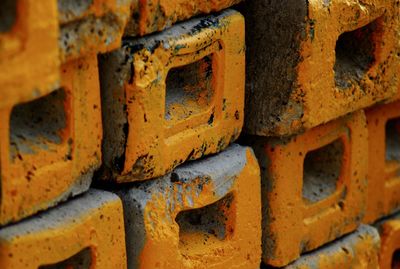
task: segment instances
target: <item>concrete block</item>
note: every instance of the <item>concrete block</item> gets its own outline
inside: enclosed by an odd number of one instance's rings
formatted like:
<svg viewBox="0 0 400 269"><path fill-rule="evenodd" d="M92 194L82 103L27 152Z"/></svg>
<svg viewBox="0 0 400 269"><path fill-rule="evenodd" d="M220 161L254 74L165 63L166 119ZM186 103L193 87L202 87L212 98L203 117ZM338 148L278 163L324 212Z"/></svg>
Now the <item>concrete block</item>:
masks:
<svg viewBox="0 0 400 269"><path fill-rule="evenodd" d="M293 263L283 268L286 269L367 269L375 269L379 268L379 262L380 240L379 234L375 228L365 225L361 225L356 231L318 249L312 252L305 254Z"/></svg>
<svg viewBox="0 0 400 269"><path fill-rule="evenodd" d="M166 29L170 27L177 22L189 19L198 15L203 14L220 11L240 2L242 0L173 0L175 1L167 0L140 0L133 10L132 18L129 21L125 31L125 35L130 36L139 35L141 36Z"/></svg>
<svg viewBox="0 0 400 269"><path fill-rule="evenodd" d="M246 20L247 53L246 58L246 108L245 131L249 133L264 136L289 135L298 133L359 109L370 106L377 102L393 97L398 90L399 51L398 34L400 15L399 0L362 0L308 1L304 0L276 1L253 0L247 1L243 10Z"/></svg>
<svg viewBox="0 0 400 269"><path fill-rule="evenodd" d="M194 160L206 155L221 151L239 136L243 124L244 82L245 65L244 60L244 21L239 12L228 10L220 14L191 20L177 25L162 33L138 39L127 39L121 49L101 57L100 62L100 72L104 128L103 157L104 166L102 179L124 182L148 179L164 175L178 165L188 160Z"/></svg>
<svg viewBox="0 0 400 269"><path fill-rule="evenodd" d="M286 138L253 138L253 147L259 160L262 171L263 217L263 261L274 266L284 266L298 258L301 254L315 249L339 237L356 229L364 216L366 200L368 141L365 116L362 110L323 125L311 129L303 134Z"/></svg>
<svg viewBox="0 0 400 269"><path fill-rule="evenodd" d="M57 39L58 38L57 9L56 3L52 0L34 1L36 0L2 0L0 3L0 107L9 106L20 102L24 102L47 94L55 88L59 87L60 83L59 68L60 63Z"/></svg>
<svg viewBox="0 0 400 269"><path fill-rule="evenodd" d="M0 170L1 174L0 203L0 224L16 221L54 205L61 201L85 191L89 188L94 170L100 166L101 160L101 147L102 131L99 84L97 62L97 55L93 55L69 62L61 67L62 81L62 87L44 96L21 103L17 103L12 106L0 107L0 121L3 125L0 129Z"/></svg>
<svg viewBox="0 0 400 269"><path fill-rule="evenodd" d="M118 192L123 202L124 208L127 244L128 268L259 268L261 253L261 213L260 180L259 167L251 149L237 145L233 145L224 151L214 156L182 165L164 177L142 183L136 187Z"/></svg>
<svg viewBox="0 0 400 269"><path fill-rule="evenodd" d="M137 1L131 0L58 0L59 25L60 29L59 43L61 58L63 62L67 60L74 59L88 54L99 53L103 53L120 47L123 33L131 12L131 7L135 6Z"/></svg>
<svg viewBox="0 0 400 269"><path fill-rule="evenodd" d="M377 106L366 110L369 138L369 158L368 181L368 186L367 209L364 221L370 223L384 216L392 213L400 209L400 116L400 101L388 104Z"/></svg>
<svg viewBox="0 0 400 269"><path fill-rule="evenodd" d="M381 240L381 250L379 258L380 260L380 269L388 269L399 268L400 266L400 214L398 213L389 217L378 222L375 226L379 229Z"/></svg>
<svg viewBox="0 0 400 269"><path fill-rule="evenodd" d="M122 206L120 199L115 194L91 189L89 192L64 204L16 224L0 229L0 268L5 269L34 269L79 268L106 269L115 268L122 269L126 267L125 239Z"/></svg>

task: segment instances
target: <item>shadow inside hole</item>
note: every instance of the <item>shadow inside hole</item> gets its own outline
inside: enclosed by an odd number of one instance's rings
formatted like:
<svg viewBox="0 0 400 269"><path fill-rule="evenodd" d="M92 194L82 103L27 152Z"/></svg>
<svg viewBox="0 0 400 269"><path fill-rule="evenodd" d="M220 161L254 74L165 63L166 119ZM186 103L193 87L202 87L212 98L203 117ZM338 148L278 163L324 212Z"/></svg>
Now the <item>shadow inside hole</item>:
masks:
<svg viewBox="0 0 400 269"><path fill-rule="evenodd" d="M386 161L393 161L400 162L400 118L396 118L398 119L394 119L387 121L385 131L386 135Z"/></svg>
<svg viewBox="0 0 400 269"><path fill-rule="evenodd" d="M212 82L213 77L212 60L212 55L209 55L193 63L171 69L168 73L166 80L165 117L166 120L182 120L206 110L210 106L214 93Z"/></svg>
<svg viewBox="0 0 400 269"><path fill-rule="evenodd" d="M18 0L1 0L0 3L0 33L5 33L11 31L12 27L13 27L16 21L17 13L17 4Z"/></svg>
<svg viewBox="0 0 400 269"><path fill-rule="evenodd" d="M18 104L12 110L10 120L10 157L13 161L17 156L25 154L33 154L38 150L49 150L52 144L61 144L62 142L61 132L66 128L66 117L65 106L66 94L64 89L59 89L47 95L29 102Z"/></svg>
<svg viewBox="0 0 400 269"><path fill-rule="evenodd" d="M91 249L89 248L85 248L73 256L63 261L54 264L41 266L37 269L90 269L91 267L92 262Z"/></svg>
<svg viewBox="0 0 400 269"><path fill-rule="evenodd" d="M398 250L397 250L393 253L392 257L391 268L394 269L400 269L400 249Z"/></svg>
<svg viewBox="0 0 400 269"><path fill-rule="evenodd" d="M303 175L303 183L302 194L305 201L309 203L314 203L327 198L335 192L339 179L341 173L344 150L344 146L341 139L338 139L333 142L316 150L308 152L304 160Z"/></svg>
<svg viewBox="0 0 400 269"><path fill-rule="evenodd" d="M175 220L179 227L180 247L188 250L194 248L195 245L203 245L209 242L217 240L221 241L225 239L233 233L233 228L228 221L233 211L233 202L234 198L232 194L228 194L228 195L214 203L201 208L183 211L178 214Z"/></svg>
<svg viewBox="0 0 400 269"><path fill-rule="evenodd" d="M379 19L376 20L363 27L350 32L346 32L340 35L337 41L335 50L336 56L336 61L334 67L336 86L340 88L349 88L355 83L359 84L362 79L375 60L375 56L374 54L376 45L373 37L376 35L379 28Z"/></svg>

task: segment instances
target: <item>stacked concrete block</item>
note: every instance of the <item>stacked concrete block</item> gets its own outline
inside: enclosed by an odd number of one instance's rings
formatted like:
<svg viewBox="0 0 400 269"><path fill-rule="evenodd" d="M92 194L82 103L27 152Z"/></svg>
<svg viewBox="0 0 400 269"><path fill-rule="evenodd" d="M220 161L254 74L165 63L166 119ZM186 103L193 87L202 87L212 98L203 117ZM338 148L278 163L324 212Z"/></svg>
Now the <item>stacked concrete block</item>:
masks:
<svg viewBox="0 0 400 269"><path fill-rule="evenodd" d="M124 237L124 225L121 200L115 195L104 191L92 190L82 196L71 200L64 204L16 224L9 226L0 229L0 268L5 269L19 269L24 268L29 269L82 268L105 269L116 268L121 269L126 268L126 257Z"/></svg>
<svg viewBox="0 0 400 269"><path fill-rule="evenodd" d="M218 14L191 20L177 25L161 33L138 39L134 38L126 38L121 49L105 55L100 59L101 67L100 71L104 128L103 157L104 168L102 178L119 182L126 182L144 180L164 175L183 162L221 151L239 136L243 124L244 86L244 55L245 51L244 36L244 21L241 14L231 9Z"/></svg>
<svg viewBox="0 0 400 269"><path fill-rule="evenodd" d="M298 258L302 253L310 251L356 229L363 217L365 212L368 142L365 114L359 111L323 125L314 128L303 134L285 139L281 138L253 138L253 147L259 160L262 169L263 221L263 262L275 266L284 266Z"/></svg>
<svg viewBox="0 0 400 269"><path fill-rule="evenodd" d="M214 156L183 165L163 177L141 183L138 187L124 190L117 192L123 201L125 218L128 262L128 268L259 268L261 252L261 207L259 167L251 149L237 145L233 145L224 151Z"/></svg>
<svg viewBox="0 0 400 269"><path fill-rule="evenodd" d="M132 17L127 26L125 32L126 36L144 35L163 30L170 27L176 22L189 19L197 15L220 11L240 2L242 0L173 0L175 1L167 0L142 0L140 1L135 1L132 12Z"/></svg>
<svg viewBox="0 0 400 269"><path fill-rule="evenodd" d="M246 18L247 54L246 112L245 127L246 132L263 136L288 135L300 132L362 108L370 106L377 102L391 98L397 93L398 87L397 75L399 70L398 44L399 14L399 1L374 0L366 1L353 0L319 1L292 0L288 1L271 1L255 0L246 2L243 9Z"/></svg>
<svg viewBox="0 0 400 269"><path fill-rule="evenodd" d="M368 188L367 209L365 219L366 222L373 222L378 219L390 214L396 211L400 210L400 186L399 182L400 162L400 100L389 104L376 106L366 110L369 138L369 155L368 178Z"/></svg>
<svg viewBox="0 0 400 269"><path fill-rule="evenodd" d="M379 230L381 239L380 264L380 268L382 269L399 268L400 264L400 254L399 256L400 248L400 214L398 213L395 215L393 215L378 222L376 225Z"/></svg>
<svg viewBox="0 0 400 269"><path fill-rule="evenodd" d="M356 231L322 247L315 251L306 254L288 266L284 267L286 269L367 269L374 269L379 268L380 239L379 234L375 228L365 225L361 225Z"/></svg>

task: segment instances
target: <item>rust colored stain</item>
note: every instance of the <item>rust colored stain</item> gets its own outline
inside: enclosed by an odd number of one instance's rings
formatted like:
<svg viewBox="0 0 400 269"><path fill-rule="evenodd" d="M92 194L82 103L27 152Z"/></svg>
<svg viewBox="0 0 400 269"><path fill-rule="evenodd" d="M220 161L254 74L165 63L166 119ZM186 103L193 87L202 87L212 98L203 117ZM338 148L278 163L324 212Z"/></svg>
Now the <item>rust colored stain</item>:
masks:
<svg viewBox="0 0 400 269"><path fill-rule="evenodd" d="M62 87L45 96L8 107L0 107L0 118L3 125L0 129L0 152L1 182L0 223L3 224L23 218L54 205L71 195L75 195L86 191L89 187L94 170L101 164L101 147L102 131L99 82L96 55L91 55L84 58L69 62L61 67Z"/></svg>
<svg viewBox="0 0 400 269"><path fill-rule="evenodd" d="M399 209L400 203L400 108L400 102L398 101L390 104L380 105L366 110L369 136L369 159L368 182L368 186L367 209L364 221L370 223Z"/></svg>
<svg viewBox="0 0 400 269"><path fill-rule="evenodd" d="M298 258L301 253L313 250L320 246L356 229L362 219L365 210L368 145L366 122L364 112L360 111L355 113L309 130L303 134L285 139L260 139L254 146L256 153L264 172L262 176L263 192L264 221L263 234L263 259L265 263L277 266L284 266Z"/></svg>
<svg viewBox="0 0 400 269"><path fill-rule="evenodd" d="M121 269L126 268L126 254L124 236L124 225L121 202L116 195L91 189L87 194L72 200L58 207L15 225L0 229L0 268L5 269L23 269L88 268L105 269L116 268ZM88 267L77 267L84 264Z"/></svg>
<svg viewBox="0 0 400 269"><path fill-rule="evenodd" d="M398 253L396 253L400 248L400 215L397 214L377 223L376 226L379 228L381 240L380 263L380 269L392 269L399 268L400 264Z"/></svg>

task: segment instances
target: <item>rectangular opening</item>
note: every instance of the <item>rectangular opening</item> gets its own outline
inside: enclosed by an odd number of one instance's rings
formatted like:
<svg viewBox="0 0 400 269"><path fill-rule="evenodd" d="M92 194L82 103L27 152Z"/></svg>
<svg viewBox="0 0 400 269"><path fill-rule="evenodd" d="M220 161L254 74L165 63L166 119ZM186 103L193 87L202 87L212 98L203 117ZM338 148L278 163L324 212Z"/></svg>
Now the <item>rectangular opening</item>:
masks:
<svg viewBox="0 0 400 269"><path fill-rule="evenodd" d="M395 118L397 119L392 119L387 122L386 125L385 131L386 157L386 161L389 162L395 161L396 162L400 162L400 118Z"/></svg>
<svg viewBox="0 0 400 269"><path fill-rule="evenodd" d="M58 0L58 9L60 18L62 22L65 22L74 20L80 18L84 13L88 11L93 2L93 0Z"/></svg>
<svg viewBox="0 0 400 269"><path fill-rule="evenodd" d="M335 50L336 54L336 61L334 67L336 86L340 88L350 88L354 83L358 84L365 75L375 61L376 38L379 28L380 20L379 18L365 26L350 32L346 32L340 35L337 41Z"/></svg>
<svg viewBox="0 0 400 269"><path fill-rule="evenodd" d="M10 32L16 21L17 15L17 4L18 0L1 0L0 3L0 33L5 33Z"/></svg>
<svg viewBox="0 0 400 269"><path fill-rule="evenodd" d="M33 154L39 151L50 150L56 145L62 143L62 132L65 131L67 124L67 117L65 109L66 93L63 89L58 89L47 95L29 102L18 104L12 110L10 118L10 157L12 161L16 158L22 159L24 154Z"/></svg>
<svg viewBox="0 0 400 269"><path fill-rule="evenodd" d="M211 103L214 94L213 83L212 55L209 55L193 63L179 67L174 68L169 71L166 80L165 119L169 121L178 121L183 120L200 113L208 109Z"/></svg>
<svg viewBox="0 0 400 269"><path fill-rule="evenodd" d="M92 261L91 250L90 248L86 248L84 249L73 256L63 261L53 264L40 266L39 269L90 269L91 267Z"/></svg>
<svg viewBox="0 0 400 269"><path fill-rule="evenodd" d="M303 175L303 186L302 190L303 198L307 203L314 203L325 199L334 193L337 188L339 178L341 174L344 149L343 140L338 139L333 142L325 146L307 153L304 160Z"/></svg>
<svg viewBox="0 0 400 269"><path fill-rule="evenodd" d="M187 252L195 250L199 246L210 244L214 241L221 241L225 239L234 232L232 217L234 211L233 208L233 202L234 198L232 194L225 195L225 197L214 203L198 209L194 209L181 212L178 214L175 220L179 227L180 250L184 252L187 251Z"/></svg>

